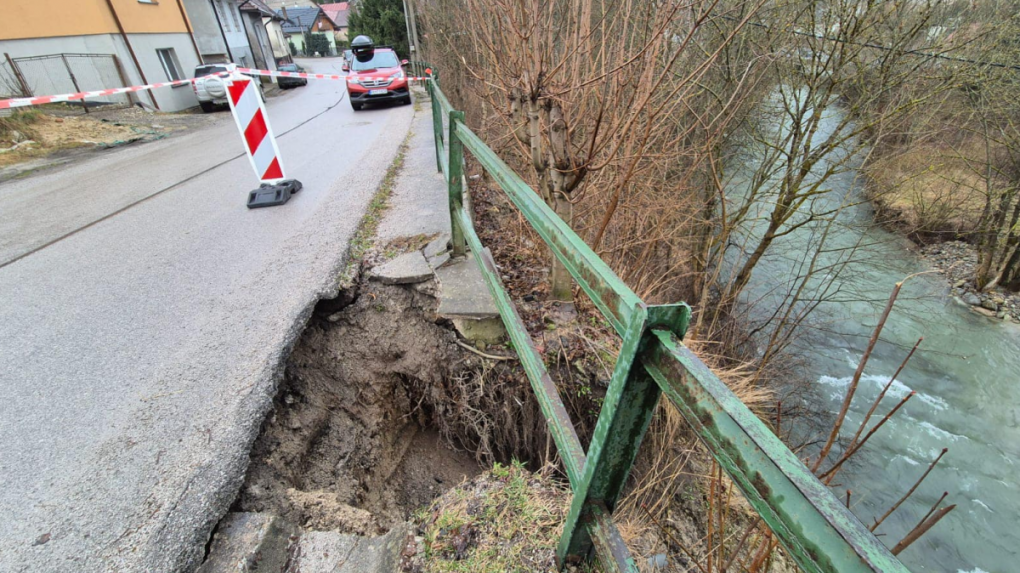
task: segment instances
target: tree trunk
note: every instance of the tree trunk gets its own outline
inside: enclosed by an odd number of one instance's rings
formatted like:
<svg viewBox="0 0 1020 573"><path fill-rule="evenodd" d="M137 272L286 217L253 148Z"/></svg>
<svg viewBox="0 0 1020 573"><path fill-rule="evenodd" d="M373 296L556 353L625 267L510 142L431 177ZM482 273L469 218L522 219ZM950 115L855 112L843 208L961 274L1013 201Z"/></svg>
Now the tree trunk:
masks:
<svg viewBox="0 0 1020 573"><path fill-rule="evenodd" d="M548 125L552 168L548 173L551 186L548 200L555 213L572 229L572 205L567 196L568 178L572 177L567 139L567 128L561 109L558 104L553 103L547 108L546 117ZM551 300L572 303L573 299L572 294L573 285L572 278L566 268L555 256L551 256L550 266Z"/></svg>

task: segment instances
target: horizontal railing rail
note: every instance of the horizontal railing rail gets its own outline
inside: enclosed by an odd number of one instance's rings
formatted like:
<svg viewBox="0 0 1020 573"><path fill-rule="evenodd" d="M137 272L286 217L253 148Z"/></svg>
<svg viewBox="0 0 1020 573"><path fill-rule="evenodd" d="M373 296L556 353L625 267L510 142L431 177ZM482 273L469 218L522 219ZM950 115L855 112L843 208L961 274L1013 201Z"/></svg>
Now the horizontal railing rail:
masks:
<svg viewBox="0 0 1020 573"><path fill-rule="evenodd" d="M810 572L868 572L907 573L907 569L695 354L682 343L691 314L687 304L646 305L550 207L464 123L464 113L454 109L435 80L426 85L431 98L438 167L448 184L452 242L454 256L472 252L531 384L563 463L574 495L557 552L561 565L582 560L594 550L607 571L638 571L611 518L661 394L671 401L802 570ZM621 348L589 448L585 452L549 373L503 284L493 259L478 237L465 204L463 166L465 148L490 175L622 338Z"/></svg>

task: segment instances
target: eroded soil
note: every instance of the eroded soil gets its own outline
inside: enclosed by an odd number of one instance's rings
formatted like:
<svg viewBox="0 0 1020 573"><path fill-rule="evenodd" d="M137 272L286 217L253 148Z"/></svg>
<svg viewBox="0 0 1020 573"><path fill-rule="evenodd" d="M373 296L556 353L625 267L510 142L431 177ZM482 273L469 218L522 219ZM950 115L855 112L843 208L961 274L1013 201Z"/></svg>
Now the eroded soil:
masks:
<svg viewBox="0 0 1020 573"><path fill-rule="evenodd" d="M480 472L473 454L452 449L430 422L427 393L455 380L474 367L455 342L455 333L436 322L431 282L410 286L394 286L363 282L356 298L347 293L338 300L322 302L289 359L280 393L252 452L251 465L236 505L242 511L270 511L303 528L372 535L384 532L439 495Z"/></svg>

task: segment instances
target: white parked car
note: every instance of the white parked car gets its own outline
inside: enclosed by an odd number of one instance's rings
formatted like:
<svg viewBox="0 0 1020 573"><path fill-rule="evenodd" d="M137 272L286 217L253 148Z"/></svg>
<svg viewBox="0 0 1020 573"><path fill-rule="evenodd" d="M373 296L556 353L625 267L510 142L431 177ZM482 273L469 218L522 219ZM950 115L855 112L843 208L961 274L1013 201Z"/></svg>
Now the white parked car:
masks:
<svg viewBox="0 0 1020 573"><path fill-rule="evenodd" d="M214 111L217 105L228 105L225 77L214 75L219 73L233 71L238 66L231 64L209 64L197 66L193 77L197 79L192 84L193 90L204 113L208 113ZM261 100L266 101L261 80L254 83L258 88ZM246 74L255 79L257 77Z"/></svg>

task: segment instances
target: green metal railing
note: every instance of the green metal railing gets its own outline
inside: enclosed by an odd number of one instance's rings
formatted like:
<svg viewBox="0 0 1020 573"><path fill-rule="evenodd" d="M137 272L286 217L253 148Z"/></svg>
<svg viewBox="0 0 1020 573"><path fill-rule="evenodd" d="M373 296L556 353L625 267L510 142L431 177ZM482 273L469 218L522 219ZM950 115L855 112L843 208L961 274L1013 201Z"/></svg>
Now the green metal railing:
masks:
<svg viewBox="0 0 1020 573"><path fill-rule="evenodd" d="M644 303L550 207L465 124L463 112L454 110L435 79L428 84L434 123L437 167L448 183L454 255L472 251L532 386L563 463L574 495L557 552L561 565L586 559L594 549L606 571L638 571L611 518L661 393L673 403L802 570L809 572L908 572L897 559L727 387L682 342L691 314L687 304L651 305ZM622 338L622 345L588 451L584 451L555 386L514 305L503 286L493 260L480 241L464 203L463 155L465 148L495 180Z"/></svg>

